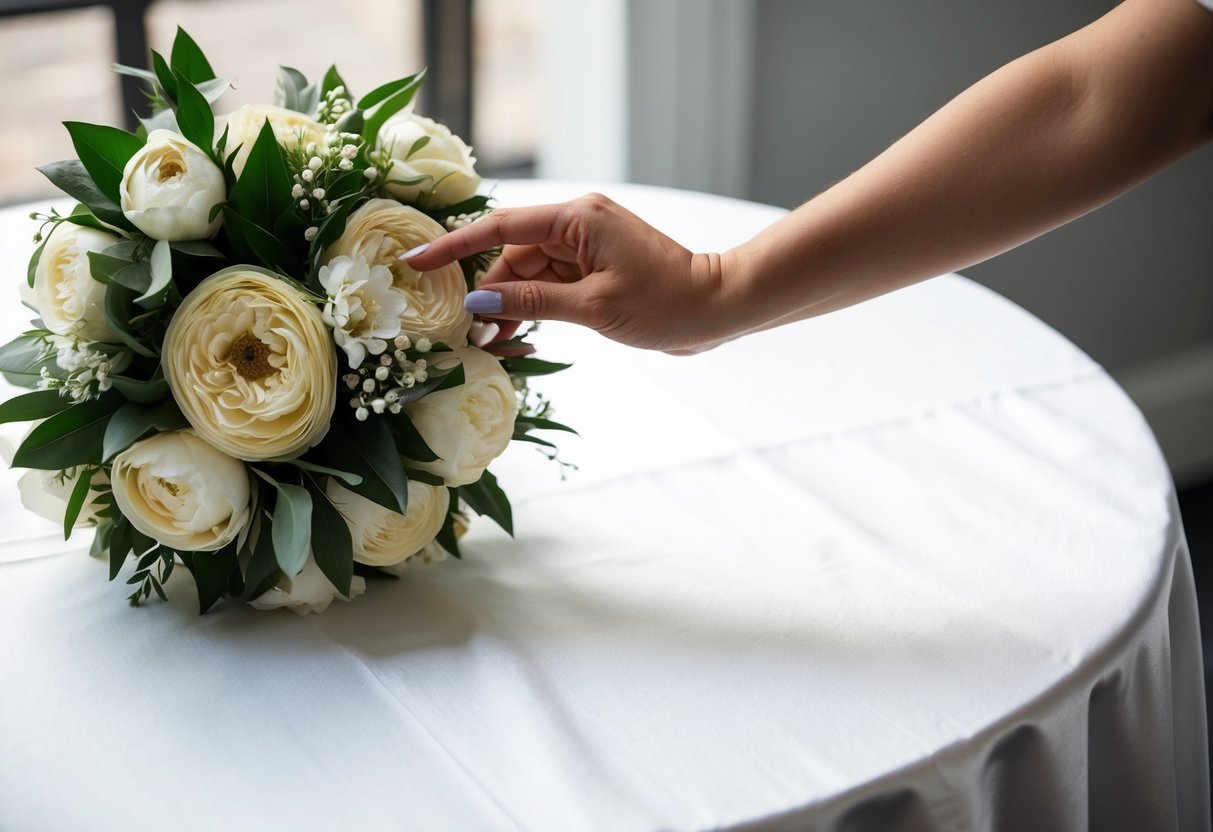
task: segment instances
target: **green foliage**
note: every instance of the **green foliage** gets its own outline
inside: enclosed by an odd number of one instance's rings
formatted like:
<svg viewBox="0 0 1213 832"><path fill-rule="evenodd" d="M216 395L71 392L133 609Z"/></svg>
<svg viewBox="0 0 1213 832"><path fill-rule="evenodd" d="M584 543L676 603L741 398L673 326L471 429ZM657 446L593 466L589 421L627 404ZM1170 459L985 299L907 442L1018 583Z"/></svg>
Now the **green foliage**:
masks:
<svg viewBox="0 0 1213 832"><path fill-rule="evenodd" d="M24 333L6 344L0 347L0 371L6 380L17 386L30 387L37 385L41 378L41 369L50 361L46 345L38 333Z"/></svg>
<svg viewBox="0 0 1213 832"><path fill-rule="evenodd" d="M468 506L478 514L491 518L509 534L513 536L512 508L506 495L491 472L486 469L480 479L475 483L458 487L459 495Z"/></svg>
<svg viewBox="0 0 1213 832"><path fill-rule="evenodd" d="M170 66L173 71L184 78L190 84L199 84L214 80L216 76L209 62L197 44L182 28L178 27L170 53Z"/></svg>
<svg viewBox="0 0 1213 832"><path fill-rule="evenodd" d="M44 419L57 414L72 406L72 401L55 390L42 390L17 396L0 404L0 424Z"/></svg>
<svg viewBox="0 0 1213 832"><path fill-rule="evenodd" d="M106 223L127 231L135 231L134 226L126 219L116 200L103 193L81 161L72 159L40 166L36 169L47 177L55 186L87 207L91 213Z"/></svg>
<svg viewBox="0 0 1213 832"><path fill-rule="evenodd" d="M374 146L376 142L381 128L390 118L408 106L424 80L425 70L416 74L381 86L361 98L357 104L357 108L365 113L365 120L362 130L362 136L368 146Z"/></svg>
<svg viewBox="0 0 1213 832"><path fill-rule="evenodd" d="M132 134L114 127L69 121L65 123L80 161L102 194L115 203L120 202L120 188L125 164L143 147L144 142Z"/></svg>
<svg viewBox="0 0 1213 832"><path fill-rule="evenodd" d="M312 499L308 491L302 486L274 482L277 497L272 520L272 541L278 565L285 575L292 577L298 574L305 564L311 547L312 518Z"/></svg>
<svg viewBox="0 0 1213 832"><path fill-rule="evenodd" d="M353 573L353 554L351 533L344 519L315 480L310 477L304 477L305 485L312 499L311 528L312 552L317 565L332 584L341 594L348 597L350 593Z"/></svg>
<svg viewBox="0 0 1213 832"><path fill-rule="evenodd" d="M215 552L176 552L178 556L194 578L199 604L199 614L203 614L228 593L231 586L233 575L239 575L239 569L235 543L233 542Z"/></svg>
<svg viewBox="0 0 1213 832"><path fill-rule="evenodd" d="M90 466L83 469L80 473L69 497L65 511L64 524L64 536L65 540L69 539L87 498L92 480L95 474L100 470L100 466Z"/></svg>
<svg viewBox="0 0 1213 832"><path fill-rule="evenodd" d="M404 514L408 507L407 478L390 429L380 418L374 418L360 423L343 414L350 409L346 408L334 417L324 440L305 455L307 460L327 467L350 472L362 479L357 485L346 484L347 488L386 508Z"/></svg>
<svg viewBox="0 0 1213 832"><path fill-rule="evenodd" d="M61 470L80 465L91 464L102 458L104 435L110 419L122 403L122 397L110 391L97 398L78 403L48 418L33 429L14 455L12 466L45 470Z"/></svg>
<svg viewBox="0 0 1213 832"><path fill-rule="evenodd" d="M153 432L164 432L184 429L190 426L175 401L170 398L157 404L151 405L128 402L115 411L108 423L104 434L101 460L108 461L143 437Z"/></svg>

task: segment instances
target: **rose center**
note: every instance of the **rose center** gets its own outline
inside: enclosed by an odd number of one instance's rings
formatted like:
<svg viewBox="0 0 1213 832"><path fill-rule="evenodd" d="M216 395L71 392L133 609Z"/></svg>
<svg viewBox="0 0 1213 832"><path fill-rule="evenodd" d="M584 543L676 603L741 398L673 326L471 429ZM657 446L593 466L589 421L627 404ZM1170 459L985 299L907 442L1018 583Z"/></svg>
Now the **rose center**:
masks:
<svg viewBox="0 0 1213 832"><path fill-rule="evenodd" d="M180 489L177 484L158 477L157 481L160 487L162 488L174 497L179 497Z"/></svg>
<svg viewBox="0 0 1213 832"><path fill-rule="evenodd" d="M164 183L179 177L185 173L185 167L181 159L168 159L162 161L158 167L157 174L160 183Z"/></svg>
<svg viewBox="0 0 1213 832"><path fill-rule="evenodd" d="M270 346L249 334L245 334L231 345L228 360L242 377L251 380L257 380L273 374L277 369L268 361L271 351Z"/></svg>

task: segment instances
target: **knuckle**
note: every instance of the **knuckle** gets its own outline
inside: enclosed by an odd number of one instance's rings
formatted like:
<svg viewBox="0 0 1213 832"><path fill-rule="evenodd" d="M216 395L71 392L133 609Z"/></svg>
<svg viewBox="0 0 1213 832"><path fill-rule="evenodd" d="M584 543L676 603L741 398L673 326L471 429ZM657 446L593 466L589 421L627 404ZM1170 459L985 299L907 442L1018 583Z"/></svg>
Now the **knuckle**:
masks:
<svg viewBox="0 0 1213 832"><path fill-rule="evenodd" d="M529 320L536 320L542 318L545 310L544 300L540 285L530 282L519 283L518 292L519 311L522 317Z"/></svg>
<svg viewBox="0 0 1213 832"><path fill-rule="evenodd" d="M606 210L614 205L613 201L604 195L598 192L592 192L584 195L577 200L583 209L592 212L601 212Z"/></svg>

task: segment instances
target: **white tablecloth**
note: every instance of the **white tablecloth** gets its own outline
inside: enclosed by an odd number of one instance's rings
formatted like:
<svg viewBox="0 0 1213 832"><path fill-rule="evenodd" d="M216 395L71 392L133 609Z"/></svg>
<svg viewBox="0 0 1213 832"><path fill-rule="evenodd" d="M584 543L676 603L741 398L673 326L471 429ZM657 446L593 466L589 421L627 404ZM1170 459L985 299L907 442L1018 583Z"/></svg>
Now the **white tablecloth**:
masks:
<svg viewBox="0 0 1213 832"><path fill-rule="evenodd" d="M529 447L512 450L497 467L515 500L517 539L480 520L465 539L466 557L371 586L366 596L309 619L224 605L195 616L188 574L169 582L177 603L128 609L121 582L106 583L106 567L18 508L11 473L0 487L0 830L271 829L546 830L1208 830L1209 796L1199 635L1189 560L1169 476L1143 418L1098 365L1028 314L965 279L950 275L856 308L681 359L629 350L567 325L544 326L544 355L577 364L543 386L583 437L564 440L564 456L581 466L565 480ZM748 237L782 212L737 201L642 187L602 188L690 247L716 251ZM11 299L24 272L30 226L13 210L0 215L0 246ZM587 190L580 185L516 182L499 186L502 205L561 200ZM21 315L10 298L3 321L11 333Z"/></svg>

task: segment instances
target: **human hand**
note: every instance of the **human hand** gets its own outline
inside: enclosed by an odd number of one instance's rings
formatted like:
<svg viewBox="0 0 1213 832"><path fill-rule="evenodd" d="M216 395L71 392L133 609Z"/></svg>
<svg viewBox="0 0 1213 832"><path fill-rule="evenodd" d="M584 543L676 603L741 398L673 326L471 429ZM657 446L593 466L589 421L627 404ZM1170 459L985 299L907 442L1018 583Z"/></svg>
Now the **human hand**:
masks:
<svg viewBox="0 0 1213 832"><path fill-rule="evenodd" d="M625 345L683 354L697 352L727 340L729 331L721 258L719 254L694 254L603 195L590 194L567 203L523 208L499 208L480 220L437 239L407 259L409 266L423 272L501 245L504 251L483 277L478 290L468 294L466 309L497 322L501 328L494 340L511 338L520 321L552 319L581 324Z"/></svg>

